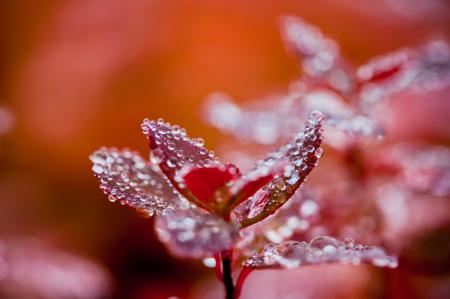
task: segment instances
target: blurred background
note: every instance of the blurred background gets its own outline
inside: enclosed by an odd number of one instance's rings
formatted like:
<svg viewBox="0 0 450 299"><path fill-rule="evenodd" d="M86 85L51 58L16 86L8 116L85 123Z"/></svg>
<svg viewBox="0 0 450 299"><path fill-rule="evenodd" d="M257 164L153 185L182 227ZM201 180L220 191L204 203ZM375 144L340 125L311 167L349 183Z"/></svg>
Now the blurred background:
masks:
<svg viewBox="0 0 450 299"><path fill-rule="evenodd" d="M375 56L406 46L415 47L432 38L450 39L450 3L445 0L405 0L233 1L93 0L27 1L2 1L0 68L0 272L1 298L41 298L46 296L20 292L24 283L18 278L2 283L8 269L2 271L1 248L43 246L40 258L55 262L55 256L62 255L62 265L75 265L86 261L94 270L77 275L71 282L82 281L86 293L47 298L105 298L158 299L172 296L202 298L202 289L209 287L214 275L200 262L171 258L154 236L152 220L141 219L131 210L109 203L98 188L98 182L91 173L90 153L101 146L130 147L147 156L147 143L140 129L141 119L161 117L186 128L191 136L202 136L210 149L216 148L224 137L216 130L204 124L200 117L200 107L206 95L217 90L225 91L243 101L286 90L287 85L300 75L297 59L286 51L279 33L278 20L283 15L296 15L313 24L339 43L343 56L352 63L360 64ZM403 266L386 276L367 267L329 266L326 270L319 268L306 272L298 271L278 271L276 284L270 271L250 277L249 284L256 288L270 280L275 287L295 289L306 283L331 290L308 298L450 298L450 268L449 217L433 225L434 209L427 214L427 233L418 236L418 242L428 242L429 246L410 252L418 262L411 267ZM418 126L412 132L409 125L397 132L397 138L416 138L446 146L450 145L448 89L440 95L442 105L409 122ZM56 285L63 280L60 276L48 276L37 266L32 278L40 285ZM421 105L413 111L404 110L406 115L422 115ZM446 198L440 209L448 211L450 199ZM310 280L315 276L324 278L323 284ZM421 131L428 122L439 123ZM85 281L99 281L96 288Z"/></svg>

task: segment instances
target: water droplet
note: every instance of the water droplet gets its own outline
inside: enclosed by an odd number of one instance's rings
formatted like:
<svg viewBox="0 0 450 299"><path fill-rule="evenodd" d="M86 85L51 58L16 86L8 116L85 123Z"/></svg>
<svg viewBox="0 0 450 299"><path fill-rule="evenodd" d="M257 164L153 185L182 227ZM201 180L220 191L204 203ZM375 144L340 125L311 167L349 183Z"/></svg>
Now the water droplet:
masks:
<svg viewBox="0 0 450 299"><path fill-rule="evenodd" d="M315 147L313 145L310 145L306 146L305 150L310 153L313 153L315 151Z"/></svg>
<svg viewBox="0 0 450 299"><path fill-rule="evenodd" d="M315 248L323 250L326 248L324 247L328 247L328 249L332 247L337 248L339 245L338 241L336 239L329 237L316 237L310 242L310 246L311 248Z"/></svg>
<svg viewBox="0 0 450 299"><path fill-rule="evenodd" d="M320 122L324 119L324 115L321 111L315 110L311 112L310 112L308 116L308 121L312 124L316 124Z"/></svg>
<svg viewBox="0 0 450 299"><path fill-rule="evenodd" d="M168 167L173 168L175 168L177 165L177 161L175 159L171 158L169 159L168 159L166 163Z"/></svg>
<svg viewBox="0 0 450 299"><path fill-rule="evenodd" d="M153 214L152 210L150 210L144 207L140 208L138 208L137 207L136 212L140 217L145 218L149 218L154 215Z"/></svg>
<svg viewBox="0 0 450 299"><path fill-rule="evenodd" d="M303 217L310 217L316 215L318 212L319 208L316 202L310 199L307 199L302 205L300 209L300 212Z"/></svg>
<svg viewBox="0 0 450 299"><path fill-rule="evenodd" d="M175 143L171 142L168 142L167 145L169 150L173 151L174 149L175 151L175 147L176 149Z"/></svg>
<svg viewBox="0 0 450 299"><path fill-rule="evenodd" d="M295 185L299 180L300 179L297 173L295 171L294 174L293 172L291 176L287 181L287 183L291 185Z"/></svg>
<svg viewBox="0 0 450 299"><path fill-rule="evenodd" d="M205 143L203 139L202 138L198 138L195 140L195 144L199 147L205 146L204 145Z"/></svg>
<svg viewBox="0 0 450 299"><path fill-rule="evenodd" d="M298 167L302 165L304 161L302 159L298 159L294 161L294 165Z"/></svg>
<svg viewBox="0 0 450 299"><path fill-rule="evenodd" d="M208 258L204 258L202 261L205 266L209 268L214 268L216 265L216 260L214 258L210 257Z"/></svg>
<svg viewBox="0 0 450 299"><path fill-rule="evenodd" d="M111 202L116 202L117 200L118 199L114 196L110 194L108 197L108 200Z"/></svg>
<svg viewBox="0 0 450 299"><path fill-rule="evenodd" d="M104 171L103 167L99 165L95 165L92 167L92 171L97 174L102 174Z"/></svg>
<svg viewBox="0 0 450 299"><path fill-rule="evenodd" d="M157 155L158 154L154 152L156 151L151 151L150 154L150 160L152 164L157 165L161 162L161 158Z"/></svg>
<svg viewBox="0 0 450 299"><path fill-rule="evenodd" d="M320 148L320 147L315 150L315 155L317 158L321 158L323 156L323 152L324 152L322 148Z"/></svg>
<svg viewBox="0 0 450 299"><path fill-rule="evenodd" d="M350 238L345 238L344 240L344 244L346 248L353 248L355 244L354 240Z"/></svg>

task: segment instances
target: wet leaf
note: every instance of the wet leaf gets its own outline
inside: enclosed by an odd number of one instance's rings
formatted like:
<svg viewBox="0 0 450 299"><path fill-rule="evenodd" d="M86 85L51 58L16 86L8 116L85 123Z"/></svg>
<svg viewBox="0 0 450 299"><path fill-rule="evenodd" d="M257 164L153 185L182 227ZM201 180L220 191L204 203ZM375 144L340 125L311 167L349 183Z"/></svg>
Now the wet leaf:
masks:
<svg viewBox="0 0 450 299"><path fill-rule="evenodd" d="M313 76L326 72L332 69L339 58L339 47L335 41L324 36L318 28L303 21L302 19L297 17L287 16L282 19L281 22L282 35L289 49L299 56L303 59L303 68L306 73Z"/></svg>
<svg viewBox="0 0 450 299"><path fill-rule="evenodd" d="M440 40L433 40L416 49L402 49L373 59L358 69L357 74L359 80L366 84L361 85L358 95L362 108L368 111L373 110L373 105L382 100L389 99L394 95L404 91L415 93L425 93L434 90L450 86L450 47L447 42Z"/></svg>
<svg viewBox="0 0 450 299"><path fill-rule="evenodd" d="M10 236L0 239L0 298L59 299L96 299L110 297L111 287L109 274L97 263L83 257L51 247L32 237L22 236Z"/></svg>
<svg viewBox="0 0 450 299"><path fill-rule="evenodd" d="M329 237L317 237L309 243L303 242L290 241L279 244L269 244L265 246L261 253L255 254L244 261L243 266L248 268L259 269L271 268L292 269L308 265L317 265L331 263L351 264L356 265L363 263L373 264L374 266L396 268L398 263L396 258L387 254L383 249L379 247L356 244L352 239L347 239L342 243L333 238Z"/></svg>
<svg viewBox="0 0 450 299"><path fill-rule="evenodd" d="M359 67L356 72L357 74L357 79L363 82L374 82L388 79L397 74L402 70L402 67L405 67L407 63L413 59L416 54L414 50L410 49L401 49L385 55L371 59L369 62Z"/></svg>
<svg viewBox="0 0 450 299"><path fill-rule="evenodd" d="M318 159L322 156L323 152L321 145L323 136L321 124L324 117L320 112L316 111L310 113L305 130L297 135L290 143L269 154L267 158L258 163L257 167L249 173L275 173L274 178L253 196L249 199L250 203L244 203L244 205L249 207L244 216L241 225L245 227L260 221L272 214L284 204L295 192L305 180L307 176L317 164Z"/></svg>
<svg viewBox="0 0 450 299"><path fill-rule="evenodd" d="M185 130L176 125L172 125L160 119L156 121L145 119L141 125L143 132L147 137L149 141L151 152L151 162L159 166L162 171L176 189L190 201L202 208L211 212L215 212L215 206L199 199L187 188L183 178L188 172L195 168L214 167L222 166L221 165L213 152L207 150L204 146L204 141L201 139L192 139L188 137Z"/></svg>
<svg viewBox="0 0 450 299"><path fill-rule="evenodd" d="M445 197L450 195L450 150L442 146L431 146L407 144L399 144L386 149L373 159L373 164L377 167L377 171L390 172L394 173L399 184L414 192L421 193L427 193L432 195Z"/></svg>
<svg viewBox="0 0 450 299"><path fill-rule="evenodd" d="M293 52L301 61L302 70L308 82L312 83L346 94L351 93L355 87L352 69L341 56L339 46L334 40L323 35L320 29L306 22L300 18L291 16L287 16L281 19L281 32L287 48Z"/></svg>
<svg viewBox="0 0 450 299"><path fill-rule="evenodd" d="M214 93L207 98L204 108L204 117L209 124L234 137L245 143L250 142L263 145L276 144L284 142L301 129L306 115L310 112L317 110L322 112L325 116L324 123L327 133L327 137L324 142L336 149L343 149L362 139L377 139L383 135L383 131L378 122L349 104L344 97L337 93L329 90L325 90L312 86L311 89L307 89L302 92L292 92L288 94L279 96L278 98L251 102L240 107L229 97L221 93Z"/></svg>
<svg viewBox="0 0 450 299"><path fill-rule="evenodd" d="M219 199L220 195L216 193L221 190L225 191L227 189L226 184L239 177L239 171L234 165L226 165L228 166L201 168L195 168L188 172L183 178L187 187L195 197L204 202L213 202ZM229 198L225 198L223 201L227 200Z"/></svg>
<svg viewBox="0 0 450 299"><path fill-rule="evenodd" d="M178 211L157 219L155 228L159 238L169 249L174 255L196 258L200 258L208 256L226 249L232 248L239 235L237 224L226 222L222 219L212 214L196 209L186 211Z"/></svg>
<svg viewBox="0 0 450 299"><path fill-rule="evenodd" d="M94 174L100 181L100 188L104 193L108 195L108 199L112 202L118 201L123 204L136 209L139 214L146 217L166 213L175 209L186 208L187 205L174 190L172 186L155 166L146 161L135 152L124 150L102 148L91 154L90 159L93 164L92 170Z"/></svg>

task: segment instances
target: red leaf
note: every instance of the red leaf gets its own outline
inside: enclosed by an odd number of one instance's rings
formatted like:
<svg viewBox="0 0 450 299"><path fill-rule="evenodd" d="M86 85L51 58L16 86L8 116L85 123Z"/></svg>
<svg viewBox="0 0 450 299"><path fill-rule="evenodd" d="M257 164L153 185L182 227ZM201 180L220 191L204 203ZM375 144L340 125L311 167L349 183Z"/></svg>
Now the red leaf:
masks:
<svg viewBox="0 0 450 299"><path fill-rule="evenodd" d="M416 54L415 52L409 49L403 49L372 59L366 64L360 67L357 71L357 79L361 82L365 83L372 82L372 83L391 79L399 73L401 72L403 67L410 61L411 61Z"/></svg>
<svg viewBox="0 0 450 299"><path fill-rule="evenodd" d="M122 204L134 208L141 215L146 217L154 215L164 214L179 208L185 205L179 195L174 192L173 188L157 168L157 166L153 165L146 161L137 153L125 149L122 150L102 148L91 154L90 159L93 163L93 173L99 180L101 189L108 197L111 202L119 201Z"/></svg>
<svg viewBox="0 0 450 299"><path fill-rule="evenodd" d="M357 265L363 262L369 264L380 267L396 268L398 265L397 257L389 255L380 247L370 246L359 244L355 244L352 239L346 239L343 243L331 237L316 237L308 243L295 241L289 241L278 244L270 244L266 245L261 253L254 254L247 259L243 264L244 268L259 269L294 269L308 265L318 265L332 263L336 263L347 264L351 263Z"/></svg>
<svg viewBox="0 0 450 299"><path fill-rule="evenodd" d="M277 150L269 154L268 158L261 162L259 164L253 172L267 172L274 175L274 179L267 184L249 200L254 208L247 211L247 216L241 221L241 225L245 227L260 221L274 213L290 198L305 180L308 175L317 164L318 160L322 154L321 144L323 139L321 123L323 119L323 115L318 110L310 113L305 130L295 138L291 142ZM284 170L280 173L280 168ZM254 203L260 203L255 206Z"/></svg>
<svg viewBox="0 0 450 299"><path fill-rule="evenodd" d="M199 199L188 189L184 183L183 177L191 168L202 168L212 166L219 166L221 165L213 152L209 151L203 147L203 140L189 138L185 130L175 125L165 122L161 119L156 121L145 119L141 125L143 132L149 140L151 151L151 162L158 165L164 174L178 191L187 199L198 206L211 212L215 212L215 206Z"/></svg>
<svg viewBox="0 0 450 299"><path fill-rule="evenodd" d="M184 182L193 195L197 197L200 200L206 202L210 202L215 200L214 193L219 189L223 187L229 182L236 178L237 175L239 174L236 167L230 165L226 167L216 167L200 168L196 168L187 173L184 177Z"/></svg>
<svg viewBox="0 0 450 299"><path fill-rule="evenodd" d="M272 180L274 177L274 173L269 173L271 174L261 176L256 178L250 179L248 177L244 177L239 181L231 188L233 196L227 206L227 210L229 211L233 209L244 201L248 199L252 196L259 190Z"/></svg>
<svg viewBox="0 0 450 299"><path fill-rule="evenodd" d="M320 29L303 21L301 18L289 16L287 16L281 19L281 26L283 38L288 48L303 59L303 67L306 74L314 76L331 70L336 64L340 58L339 53L339 46L335 41L323 35Z"/></svg>
<svg viewBox="0 0 450 299"><path fill-rule="evenodd" d="M176 211L164 217L158 217L156 221L155 228L158 237L168 248L174 255L185 257L200 258L209 257L223 250L231 248L239 238L238 225L232 222L228 222L216 215L204 212L198 209L192 209L183 211Z"/></svg>
<svg viewBox="0 0 450 299"><path fill-rule="evenodd" d="M269 175L263 176L253 181L249 181L241 190L239 193L242 194L242 200L244 200L252 196L260 189L268 183L274 178L273 173Z"/></svg>

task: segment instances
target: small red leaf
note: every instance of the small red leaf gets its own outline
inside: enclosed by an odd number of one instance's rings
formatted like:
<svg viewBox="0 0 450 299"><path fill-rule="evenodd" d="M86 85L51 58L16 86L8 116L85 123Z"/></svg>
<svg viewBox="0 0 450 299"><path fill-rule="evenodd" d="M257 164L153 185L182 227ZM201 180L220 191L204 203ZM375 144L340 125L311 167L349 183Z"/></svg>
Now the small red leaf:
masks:
<svg viewBox="0 0 450 299"><path fill-rule="evenodd" d="M249 181L241 190L239 193L242 194L242 199L244 200L252 196L260 189L272 180L274 176L271 174L259 178L253 181Z"/></svg>
<svg viewBox="0 0 450 299"><path fill-rule="evenodd" d="M303 59L303 69L307 75L313 76L317 76L329 71L337 64L340 58L338 44L333 40L323 35L319 28L309 24L297 17L288 16L281 19L281 26L283 38L288 48Z"/></svg>
<svg viewBox="0 0 450 299"><path fill-rule="evenodd" d="M242 186L237 191L231 192L235 194L228 205L227 209L230 210L234 209L238 205L252 196L259 190L262 188L274 178L274 173L269 173L271 174L261 176L254 179L248 179L248 177L245 177L232 188L232 190L237 188L236 187L240 185Z"/></svg>
<svg viewBox="0 0 450 299"><path fill-rule="evenodd" d="M323 114L317 111L313 111L309 115L307 124L304 131L298 135L291 142L277 150L269 154L268 158L261 162L259 164L253 172L260 172L265 171L274 175L274 179L272 180L256 193L253 197L248 200L252 202L249 206L256 206L257 213L250 209L246 218L241 221L242 228L248 226L260 221L274 213L293 195L316 165L323 152L321 145L323 137L321 124L323 119ZM284 169L280 175L279 168ZM253 203L261 203L256 205Z"/></svg>
<svg viewBox="0 0 450 299"><path fill-rule="evenodd" d="M366 83L371 81L372 83L391 79L395 76L402 71L402 69L408 62L412 60L416 53L410 49L403 49L372 59L366 64L360 67L356 72L358 81Z"/></svg>
<svg viewBox="0 0 450 299"><path fill-rule="evenodd" d="M174 192L173 188L157 168L157 166L153 165L138 155L140 154L125 149L123 150L101 148L93 153L90 158L93 164L93 173L99 180L100 184L100 188L108 197L111 202L119 201L122 204L134 208L141 215L145 217L156 215L164 214L179 208L185 205L179 195Z"/></svg>
<svg viewBox="0 0 450 299"><path fill-rule="evenodd" d="M161 170L175 188L187 199L198 206L211 212L214 212L214 207L199 199L183 184L183 178L185 171L191 168L202 168L212 166L221 166L213 152L209 151L203 146L204 142L200 139L191 139L186 133L186 131L178 126L165 122L161 119L156 121L145 119L141 125L143 132L149 140L151 151L151 162L158 165Z"/></svg>
<svg viewBox="0 0 450 299"><path fill-rule="evenodd" d="M207 202L215 201L214 194L219 188L226 186L224 185L229 182L236 178L238 174L236 167L230 165L226 167L218 167L196 168L187 173L183 178L185 183L187 187L195 197L202 201Z"/></svg>

